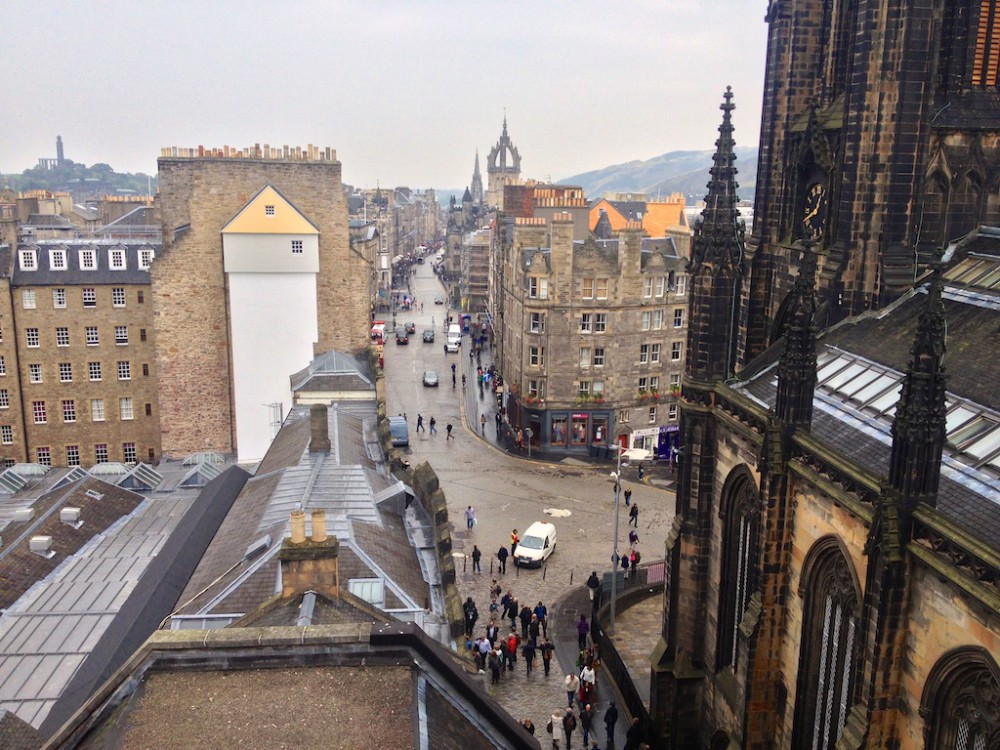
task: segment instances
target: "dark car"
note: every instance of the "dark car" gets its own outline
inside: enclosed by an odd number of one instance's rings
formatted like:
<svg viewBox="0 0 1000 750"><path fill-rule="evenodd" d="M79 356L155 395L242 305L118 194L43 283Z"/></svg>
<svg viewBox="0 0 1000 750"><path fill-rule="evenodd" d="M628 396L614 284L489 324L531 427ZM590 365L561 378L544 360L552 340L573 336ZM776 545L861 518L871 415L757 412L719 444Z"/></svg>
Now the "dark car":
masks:
<svg viewBox="0 0 1000 750"><path fill-rule="evenodd" d="M431 329L427 329L422 332L422 338L423 342L428 343L433 343L435 339L435 332Z"/></svg>
<svg viewBox="0 0 1000 750"><path fill-rule="evenodd" d="M408 344L408 335L406 329L403 327L398 327L395 331L395 338L397 344Z"/></svg>
<svg viewBox="0 0 1000 750"><path fill-rule="evenodd" d="M407 334L414 334L416 330L416 326L414 322L407 322L405 325L405 329Z"/></svg>

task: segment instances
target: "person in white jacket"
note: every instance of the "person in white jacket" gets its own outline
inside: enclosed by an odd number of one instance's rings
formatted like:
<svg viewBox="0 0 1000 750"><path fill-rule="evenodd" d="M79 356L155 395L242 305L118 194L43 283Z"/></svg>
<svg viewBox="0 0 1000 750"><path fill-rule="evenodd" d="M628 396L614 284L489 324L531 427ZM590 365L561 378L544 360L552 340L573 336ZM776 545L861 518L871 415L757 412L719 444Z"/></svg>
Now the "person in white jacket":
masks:
<svg viewBox="0 0 1000 750"><path fill-rule="evenodd" d="M546 728L552 737L552 746L554 750L558 750L562 746L559 744L565 741L565 734L563 726L563 721L564 713L562 709L556 709L552 714Z"/></svg>
<svg viewBox="0 0 1000 750"><path fill-rule="evenodd" d="M567 695L567 707L572 708L574 704L574 700L579 689L580 685L580 679L574 674L568 674L565 679L564 685Z"/></svg>

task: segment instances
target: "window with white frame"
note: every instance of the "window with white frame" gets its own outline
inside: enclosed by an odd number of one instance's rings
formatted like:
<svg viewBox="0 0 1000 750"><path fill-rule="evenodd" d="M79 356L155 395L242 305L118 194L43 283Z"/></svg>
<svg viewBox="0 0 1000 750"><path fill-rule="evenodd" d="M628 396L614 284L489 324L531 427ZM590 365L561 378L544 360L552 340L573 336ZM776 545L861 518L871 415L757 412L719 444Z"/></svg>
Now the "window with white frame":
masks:
<svg viewBox="0 0 1000 750"><path fill-rule="evenodd" d="M88 369L89 379L92 381L102 381L102 367L100 362L88 362Z"/></svg>
<svg viewBox="0 0 1000 750"><path fill-rule="evenodd" d="M657 406L650 406L648 409L648 420L647 420L649 424L655 424L657 420Z"/></svg>
<svg viewBox="0 0 1000 750"><path fill-rule="evenodd" d="M37 257L35 249L21 249L19 252L20 270L25 271L32 271L37 270Z"/></svg>
<svg viewBox="0 0 1000 750"><path fill-rule="evenodd" d="M22 305L23 309L36 309L36 294L34 289L24 289L22 292Z"/></svg>
<svg viewBox="0 0 1000 750"><path fill-rule="evenodd" d="M103 399L91 399L90 403L91 417L92 421L97 422L101 422L105 421L105 405Z"/></svg>
<svg viewBox="0 0 1000 750"><path fill-rule="evenodd" d="M605 347L595 347L594 350L593 363L595 367L603 367L605 363Z"/></svg>
<svg viewBox="0 0 1000 750"><path fill-rule="evenodd" d="M640 344L639 364L644 364L648 363L649 359L649 354L650 344Z"/></svg>
<svg viewBox="0 0 1000 750"><path fill-rule="evenodd" d="M649 380L648 376L643 376L638 378L638 391L644 391L648 390Z"/></svg>
<svg viewBox="0 0 1000 750"><path fill-rule="evenodd" d="M676 278L676 288L675 292L678 296L682 296L686 295L687 289L688 276L684 274L678 274Z"/></svg>
<svg viewBox="0 0 1000 750"><path fill-rule="evenodd" d="M660 355L661 345L658 343L654 343L650 345L650 362L655 364L660 362Z"/></svg>
<svg viewBox="0 0 1000 750"><path fill-rule="evenodd" d="M13 429L13 425L0 425L0 442L6 445L12 444L14 440Z"/></svg>
<svg viewBox="0 0 1000 750"><path fill-rule="evenodd" d="M80 466L80 449L78 445L71 445L66 447L66 459L67 466Z"/></svg>
<svg viewBox="0 0 1000 750"><path fill-rule="evenodd" d="M652 277L647 277L643 279L643 298L651 298L653 295L653 281Z"/></svg>
<svg viewBox="0 0 1000 750"><path fill-rule="evenodd" d="M128 345L128 335L127 326L121 325L115 327L115 340L117 345Z"/></svg>
<svg viewBox="0 0 1000 750"><path fill-rule="evenodd" d="M666 277L662 276L656 277L656 290L655 295L659 298L665 296L666 282Z"/></svg>
<svg viewBox="0 0 1000 750"><path fill-rule="evenodd" d="M28 365L29 378L29 382L34 383L43 383L42 370L42 364L32 363Z"/></svg>
<svg viewBox="0 0 1000 750"><path fill-rule="evenodd" d="M76 413L75 400L71 399L62 400L62 405L63 421L69 423L76 422Z"/></svg>
<svg viewBox="0 0 1000 750"><path fill-rule="evenodd" d="M81 270L97 270L97 257L96 250L92 249L81 249L79 252L79 263Z"/></svg>
<svg viewBox="0 0 1000 750"><path fill-rule="evenodd" d="M599 278L595 280L595 298L601 300L608 299L609 280L606 278Z"/></svg>
<svg viewBox="0 0 1000 750"><path fill-rule="evenodd" d="M584 299L593 299L595 290L595 278L583 278L581 281L581 297Z"/></svg>
<svg viewBox="0 0 1000 750"><path fill-rule="evenodd" d="M53 307L57 309L61 309L66 307L66 290L63 288L53 289Z"/></svg>
<svg viewBox="0 0 1000 750"><path fill-rule="evenodd" d="M60 382L65 383L72 382L73 379L72 374L72 364L63 362L58 364Z"/></svg>
<svg viewBox="0 0 1000 750"><path fill-rule="evenodd" d="M592 332L592 313L583 313L581 316L579 330L582 333L588 333Z"/></svg>
<svg viewBox="0 0 1000 750"><path fill-rule="evenodd" d="M680 388L680 383L681 375L678 373L674 373L669 375L670 381L670 388Z"/></svg>
<svg viewBox="0 0 1000 750"><path fill-rule="evenodd" d="M292 254L303 254L303 240L291 240L291 250Z"/></svg>
<svg viewBox="0 0 1000 750"><path fill-rule="evenodd" d="M579 351L579 366L582 368L587 368L590 366L591 362L592 351L590 347L581 347Z"/></svg>
<svg viewBox="0 0 1000 750"><path fill-rule="evenodd" d="M678 328L683 327L684 312L684 308L675 308L673 312L673 327Z"/></svg>
<svg viewBox="0 0 1000 750"><path fill-rule="evenodd" d="M135 463L137 460L137 455L136 444L133 442L123 443L123 459L125 463Z"/></svg>
<svg viewBox="0 0 1000 750"><path fill-rule="evenodd" d="M527 392L529 396L540 398L544 398L544 380L530 379L532 380L528 380L528 385Z"/></svg>
<svg viewBox="0 0 1000 750"><path fill-rule="evenodd" d="M150 268L154 255L153 249L144 248L139 251L139 265L142 270L147 270Z"/></svg>
<svg viewBox="0 0 1000 750"><path fill-rule="evenodd" d="M649 376L649 388L653 391L657 391L659 387L659 376Z"/></svg>
<svg viewBox="0 0 1000 750"><path fill-rule="evenodd" d="M120 419L123 421L128 421L133 420L134 416L133 409L133 402L132 398L124 397L119 399L119 403Z"/></svg>
<svg viewBox="0 0 1000 750"><path fill-rule="evenodd" d="M540 277L529 277L529 298L538 299L547 299L547 291L548 279Z"/></svg>
<svg viewBox="0 0 1000 750"><path fill-rule="evenodd" d="M594 329L595 333L604 333L607 329L607 313L595 313L594 318Z"/></svg>
<svg viewBox="0 0 1000 750"><path fill-rule="evenodd" d="M537 347L533 346L529 348L529 365L539 367L544 365L544 347Z"/></svg>
<svg viewBox="0 0 1000 750"><path fill-rule="evenodd" d="M40 345L40 338L39 329L36 327L30 327L25 329L26 345L29 348L38 348Z"/></svg>
<svg viewBox="0 0 1000 750"><path fill-rule="evenodd" d="M544 313L536 312L531 312L529 315L529 330L533 333L544 333L544 328L545 318Z"/></svg>
<svg viewBox="0 0 1000 750"><path fill-rule="evenodd" d="M680 361L682 354L682 349L683 345L682 342L673 342L671 346L671 361Z"/></svg>
<svg viewBox="0 0 1000 750"><path fill-rule="evenodd" d="M591 381L587 380L580 380L578 387L578 396L584 397L591 395Z"/></svg>
<svg viewBox="0 0 1000 750"><path fill-rule="evenodd" d="M670 404L668 407L668 417L669 421L676 421L678 413L678 408L676 404Z"/></svg>
<svg viewBox="0 0 1000 750"><path fill-rule="evenodd" d="M7 389L0 389L0 408L4 409L9 408L10 403L9 400L9 393Z"/></svg>
<svg viewBox="0 0 1000 750"><path fill-rule="evenodd" d="M661 330L663 326L663 310L656 310L652 312L652 330Z"/></svg>
<svg viewBox="0 0 1000 750"><path fill-rule="evenodd" d="M641 314L641 330L645 331L650 330L651 326L651 311L643 311Z"/></svg>
<svg viewBox="0 0 1000 750"><path fill-rule="evenodd" d="M86 344L89 346L94 346L99 345L99 339L98 328L95 326L86 326L85 331Z"/></svg>
<svg viewBox="0 0 1000 750"><path fill-rule="evenodd" d="M67 269L67 258L65 249L60 248L58 249L51 249L49 254L51 270L56 270L61 271Z"/></svg>
<svg viewBox="0 0 1000 750"><path fill-rule="evenodd" d="M118 379L121 380L131 380L131 370L129 361L120 361L117 363Z"/></svg>
<svg viewBox="0 0 1000 750"><path fill-rule="evenodd" d="M95 463L104 463L108 462L108 448L107 444L95 444L94 448L95 456Z"/></svg>
<svg viewBox="0 0 1000 750"><path fill-rule="evenodd" d="M619 423L623 423L624 424L630 422L630 410L622 410L618 415L618 419Z"/></svg>
<svg viewBox="0 0 1000 750"><path fill-rule="evenodd" d="M594 396L599 396L603 397L604 391L604 382L600 380L593 380L592 383L592 392Z"/></svg>
<svg viewBox="0 0 1000 750"><path fill-rule="evenodd" d="M46 401L32 401L32 408L33 420L35 424L43 424L47 423Z"/></svg>
<svg viewBox="0 0 1000 750"><path fill-rule="evenodd" d="M44 466L51 466L51 451L49 447L43 447L45 446L36 448L37 463Z"/></svg>
<svg viewBox="0 0 1000 750"><path fill-rule="evenodd" d="M120 287L112 287L112 303L114 307L126 307L126 293L124 288Z"/></svg>
<svg viewBox="0 0 1000 750"><path fill-rule="evenodd" d="M84 287L82 290L83 307L96 307L96 292L95 288L90 288Z"/></svg>
<svg viewBox="0 0 1000 750"><path fill-rule="evenodd" d="M5 360L3 355L0 355L0 376L5 376L6 374Z"/></svg>

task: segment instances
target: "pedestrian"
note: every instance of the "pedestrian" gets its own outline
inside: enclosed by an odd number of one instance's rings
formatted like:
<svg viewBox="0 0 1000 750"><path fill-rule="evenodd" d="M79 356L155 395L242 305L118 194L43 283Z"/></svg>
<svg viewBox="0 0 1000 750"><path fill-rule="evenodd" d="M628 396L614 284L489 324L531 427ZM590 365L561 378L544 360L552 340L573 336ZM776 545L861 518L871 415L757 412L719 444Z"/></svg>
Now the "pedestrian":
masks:
<svg viewBox="0 0 1000 750"><path fill-rule="evenodd" d="M446 355L447 353L447 343L443 344L443 350Z"/></svg>
<svg viewBox="0 0 1000 750"><path fill-rule="evenodd" d="M452 433L453 427L451 423L446 424L446 440L453 439L454 439Z"/></svg>
<svg viewBox="0 0 1000 750"><path fill-rule="evenodd" d="M565 737L562 719L563 719L563 712L560 708L552 713L546 728L547 732L552 736L552 746L554 750L560 750L560 743L564 741Z"/></svg>
<svg viewBox="0 0 1000 750"><path fill-rule="evenodd" d="M488 657L489 652L493 649L487 637L480 638L479 647L479 669L480 673L483 673L487 665Z"/></svg>
<svg viewBox="0 0 1000 750"><path fill-rule="evenodd" d="M598 593L601 586L601 582L596 572L597 571L592 571L591 576L587 579L586 584L589 590L590 601L595 602L595 606L599 606L598 597Z"/></svg>
<svg viewBox="0 0 1000 750"><path fill-rule="evenodd" d="M579 678L574 674L568 674L563 682L567 697L567 703L568 707L572 708L578 689L579 691L580 682Z"/></svg>
<svg viewBox="0 0 1000 750"><path fill-rule="evenodd" d="M512 628L506 640L506 651L508 662L507 666L512 672L515 666L519 647L521 640L514 628Z"/></svg>
<svg viewBox="0 0 1000 750"><path fill-rule="evenodd" d="M541 652L545 677L549 676L552 658L554 650L554 645L545 637L542 643L537 649Z"/></svg>
<svg viewBox="0 0 1000 750"><path fill-rule="evenodd" d="M640 559L640 554L637 549L633 548L630 554L630 567L634 576L636 573L637 569Z"/></svg>
<svg viewBox="0 0 1000 750"><path fill-rule="evenodd" d="M474 545L473 550L471 556L473 563L473 569L475 573L481 573L480 564L481 556L481 552L478 547L479 546Z"/></svg>
<svg viewBox="0 0 1000 750"><path fill-rule="evenodd" d="M596 690L596 673L591 664L592 657L588 655L588 658L581 671L581 695L584 696L583 701L588 702L593 699L594 694Z"/></svg>
<svg viewBox="0 0 1000 750"><path fill-rule="evenodd" d="M437 433L436 426L436 420L432 415L429 421L429 434L433 435Z"/></svg>
<svg viewBox="0 0 1000 750"><path fill-rule="evenodd" d="M480 415L481 435L485 435L485 426L487 419L485 413Z"/></svg>
<svg viewBox="0 0 1000 750"><path fill-rule="evenodd" d="M501 660L499 650L490 650L487 661L491 674L491 684L498 684L500 680Z"/></svg>
<svg viewBox="0 0 1000 750"><path fill-rule="evenodd" d="M623 750L639 750L644 734L639 718L637 717L632 719L631 725L627 731L626 736L626 743Z"/></svg>
<svg viewBox="0 0 1000 750"><path fill-rule="evenodd" d="M522 429L518 429L516 433L516 445L519 451L523 450L523 433Z"/></svg>
<svg viewBox="0 0 1000 750"><path fill-rule="evenodd" d="M520 540L516 528L514 528L510 536L510 555L513 556L515 555L516 547Z"/></svg>
<svg viewBox="0 0 1000 750"><path fill-rule="evenodd" d="M474 508L470 504L464 512L467 525L467 529L472 529L476 522L476 516Z"/></svg>
<svg viewBox="0 0 1000 750"><path fill-rule="evenodd" d="M528 732L534 737L535 732L535 728L533 722L529 719L524 719L521 723Z"/></svg>
<svg viewBox="0 0 1000 750"><path fill-rule="evenodd" d="M538 619L543 635L547 636L547 608L540 600L534 609L534 613Z"/></svg>
<svg viewBox="0 0 1000 750"><path fill-rule="evenodd" d="M607 733L607 745L612 746L614 742L614 729L619 716L617 707L614 701L611 701L604 715L604 721Z"/></svg>
<svg viewBox="0 0 1000 750"><path fill-rule="evenodd" d="M594 716L592 705L589 702L580 712L580 724L583 734L583 747L587 750Z"/></svg>
<svg viewBox="0 0 1000 750"><path fill-rule="evenodd" d="M638 535L635 529L629 530L629 535L628 537L630 546L634 547L636 543L638 543L639 539Z"/></svg>
<svg viewBox="0 0 1000 750"><path fill-rule="evenodd" d="M638 471L637 471L639 480L642 480L644 476L644 467L642 463L639 463L638 467Z"/></svg>
<svg viewBox="0 0 1000 750"><path fill-rule="evenodd" d="M501 545L498 551L497 555L499 563L498 565L499 573L505 574L506 570L506 564L508 553L506 546Z"/></svg>
<svg viewBox="0 0 1000 750"><path fill-rule="evenodd" d="M426 431L424 427L423 419L422 415L418 413L416 427L416 433L422 430Z"/></svg>
<svg viewBox="0 0 1000 750"><path fill-rule="evenodd" d="M495 412L495 422L497 434L499 435L501 428L502 418L499 412Z"/></svg>
<svg viewBox="0 0 1000 750"><path fill-rule="evenodd" d="M528 627L528 637L532 643L537 645L539 634L540 636L540 624L537 615L532 614Z"/></svg>
<svg viewBox="0 0 1000 750"><path fill-rule="evenodd" d="M502 596L502 588L499 584L496 579L492 579L491 588L490 587L491 594L494 598Z"/></svg>
<svg viewBox="0 0 1000 750"><path fill-rule="evenodd" d="M522 655L524 658L526 666L526 674L529 675L532 673L536 652L536 648L534 644L531 640L526 640L522 649Z"/></svg>
<svg viewBox="0 0 1000 750"><path fill-rule="evenodd" d="M491 618L490 622L486 630L486 638L489 643L491 648L495 648L496 643L499 633L499 628L495 620Z"/></svg>
<svg viewBox="0 0 1000 750"><path fill-rule="evenodd" d="M519 611L519 618L521 625L521 636L524 640L528 638L528 631L532 616L532 611L527 605L523 605Z"/></svg>
<svg viewBox="0 0 1000 750"><path fill-rule="evenodd" d="M589 624L584 614L581 614L577 625L579 650L585 650L587 643L587 638L589 631Z"/></svg>
<svg viewBox="0 0 1000 750"><path fill-rule="evenodd" d="M637 530L639 509L637 503L632 505L630 512L630 518L629 525L634 526Z"/></svg>
<svg viewBox="0 0 1000 750"><path fill-rule="evenodd" d="M621 557L620 563L623 570L623 578L628 580L630 557L626 554L622 554Z"/></svg>
<svg viewBox="0 0 1000 750"><path fill-rule="evenodd" d="M573 712L572 708L567 708L563 720L563 726L566 737L566 746L567 750L570 750L571 746L572 735L577 726L577 720Z"/></svg>
<svg viewBox="0 0 1000 750"><path fill-rule="evenodd" d="M519 611L519 604L517 598L512 595L512 596L508 612L508 618L509 616L511 630L516 631L516 622Z"/></svg>
<svg viewBox="0 0 1000 750"><path fill-rule="evenodd" d="M624 492L624 497L626 506L628 507L630 503L632 494L631 488L626 488Z"/></svg>
<svg viewBox="0 0 1000 750"><path fill-rule="evenodd" d="M468 597L466 602L463 606L463 612L464 616L466 637L471 637L472 632L476 622L478 619L478 612L476 606L471 597Z"/></svg>

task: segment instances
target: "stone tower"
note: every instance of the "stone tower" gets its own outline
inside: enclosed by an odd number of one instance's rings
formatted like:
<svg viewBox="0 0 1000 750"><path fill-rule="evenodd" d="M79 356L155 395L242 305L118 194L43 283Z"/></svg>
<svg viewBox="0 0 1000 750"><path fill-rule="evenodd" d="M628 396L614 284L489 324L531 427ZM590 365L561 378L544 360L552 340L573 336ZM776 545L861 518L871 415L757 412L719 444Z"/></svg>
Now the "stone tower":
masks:
<svg viewBox="0 0 1000 750"><path fill-rule="evenodd" d="M870 0L812 3L795 0L771 0L766 17L769 29L754 226L746 247L750 288L739 359L742 365L761 352L781 334L785 302L796 274L795 239L816 240L824 258L818 273L822 322L831 323L865 310L881 308L904 292L937 250L980 225L1000 222L1000 99L996 97L1000 73L1000 7L977 0L932 0L926 3L881 3Z"/></svg>
<svg viewBox="0 0 1000 750"><path fill-rule="evenodd" d="M478 153L478 148L476 151L474 170L471 183L471 192L473 201L476 206L482 206L484 199L484 192Z"/></svg>
<svg viewBox="0 0 1000 750"><path fill-rule="evenodd" d="M487 165L488 185L487 202L489 206L495 206L503 210L503 189L506 184L518 184L520 180L520 156L518 150L513 144L508 134L506 117L504 117L501 137L489 152Z"/></svg>

